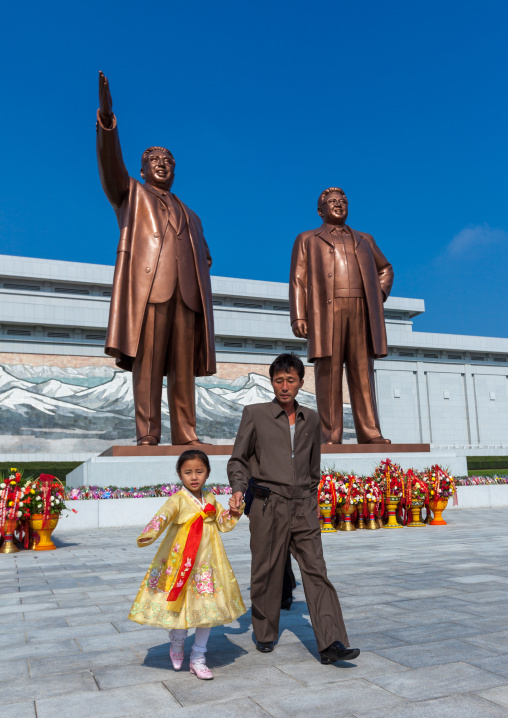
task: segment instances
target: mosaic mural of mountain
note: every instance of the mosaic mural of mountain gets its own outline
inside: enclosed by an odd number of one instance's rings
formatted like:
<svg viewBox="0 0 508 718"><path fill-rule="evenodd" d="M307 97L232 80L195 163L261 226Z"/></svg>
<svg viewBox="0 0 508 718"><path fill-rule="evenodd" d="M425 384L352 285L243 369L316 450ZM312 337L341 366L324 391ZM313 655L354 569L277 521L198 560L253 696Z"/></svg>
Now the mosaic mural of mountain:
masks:
<svg viewBox="0 0 508 718"><path fill-rule="evenodd" d="M69 367L20 365L0 365L0 452L24 453L43 452L59 453L84 452L99 453L112 444L134 444L134 408L131 374L105 366ZM197 419L198 434L203 440L215 443L228 443L235 438L244 405L272 400L273 396L269 379L257 373L250 373L233 380L205 377L197 378L196 385ZM345 408L345 441L355 441L355 435L350 406ZM163 442L169 441L169 420L167 397L163 395ZM299 397L301 403L316 410L315 394L301 390Z"/></svg>

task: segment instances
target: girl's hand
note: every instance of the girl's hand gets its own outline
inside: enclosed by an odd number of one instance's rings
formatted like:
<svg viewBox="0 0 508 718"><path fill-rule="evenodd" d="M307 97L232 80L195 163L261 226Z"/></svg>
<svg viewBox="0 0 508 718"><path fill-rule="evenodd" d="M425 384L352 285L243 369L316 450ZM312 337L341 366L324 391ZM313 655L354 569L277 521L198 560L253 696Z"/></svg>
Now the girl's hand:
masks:
<svg viewBox="0 0 508 718"><path fill-rule="evenodd" d="M237 503L235 499L236 498L231 497L228 502L229 506L229 511L232 516L240 516L241 512L237 509Z"/></svg>

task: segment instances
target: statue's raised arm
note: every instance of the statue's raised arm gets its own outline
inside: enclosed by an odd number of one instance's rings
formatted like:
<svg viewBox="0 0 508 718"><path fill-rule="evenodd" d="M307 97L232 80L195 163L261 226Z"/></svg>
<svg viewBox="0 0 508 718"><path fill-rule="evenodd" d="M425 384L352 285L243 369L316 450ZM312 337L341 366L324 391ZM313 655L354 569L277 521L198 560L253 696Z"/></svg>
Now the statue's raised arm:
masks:
<svg viewBox="0 0 508 718"><path fill-rule="evenodd" d="M97 153L99 173L102 186L108 199L115 209L119 209L128 194L129 188L129 176L123 160L116 119L112 109L112 99L108 79L101 71L99 75L99 109L97 115Z"/></svg>

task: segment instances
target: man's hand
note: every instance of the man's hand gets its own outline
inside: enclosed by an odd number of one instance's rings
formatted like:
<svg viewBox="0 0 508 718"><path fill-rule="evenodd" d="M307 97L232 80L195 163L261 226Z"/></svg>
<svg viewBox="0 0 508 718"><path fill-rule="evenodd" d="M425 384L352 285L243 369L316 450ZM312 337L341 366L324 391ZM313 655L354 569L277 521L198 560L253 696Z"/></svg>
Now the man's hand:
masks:
<svg viewBox="0 0 508 718"><path fill-rule="evenodd" d="M233 493L229 500L229 504L231 511L235 515L239 515L239 510L243 502L243 493L240 491Z"/></svg>
<svg viewBox="0 0 508 718"><path fill-rule="evenodd" d="M297 319L292 324L292 330L295 336L303 339L308 337L308 329L307 320Z"/></svg>
<svg viewBox="0 0 508 718"><path fill-rule="evenodd" d="M236 503L232 496L228 501L229 507L229 512L231 516L239 516L241 515L241 511L236 508Z"/></svg>
<svg viewBox="0 0 508 718"><path fill-rule="evenodd" d="M99 112L101 121L105 128L111 128L113 120L112 99L108 80L101 70L99 73Z"/></svg>

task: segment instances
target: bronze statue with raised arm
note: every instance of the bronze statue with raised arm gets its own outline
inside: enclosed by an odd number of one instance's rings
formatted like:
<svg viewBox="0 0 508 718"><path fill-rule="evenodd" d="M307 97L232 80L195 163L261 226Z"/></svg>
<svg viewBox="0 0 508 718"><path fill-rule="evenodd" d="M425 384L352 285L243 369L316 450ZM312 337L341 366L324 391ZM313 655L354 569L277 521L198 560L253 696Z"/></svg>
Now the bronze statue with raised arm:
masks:
<svg viewBox="0 0 508 718"><path fill-rule="evenodd" d="M200 444L196 433L195 376L213 375L216 370L210 267L212 262L199 217L170 191L175 176L175 161L171 152L164 147L150 147L143 152L141 161L144 184L129 176L123 160L108 80L101 71L99 75L99 109L97 115L97 153L100 179L105 193L115 211L120 231L113 285L105 352L115 358L118 367L132 372L137 441L138 445L157 445L161 438L161 404L163 379L166 375L172 444Z"/></svg>
<svg viewBox="0 0 508 718"><path fill-rule="evenodd" d="M374 359L385 357L388 352L383 306L391 290L393 282L393 269L376 244L371 235L357 231L346 225L348 202L343 189L332 187L323 191L318 200L318 212L324 223L317 229L304 232L297 237L292 252L289 295L292 330L297 337L308 339L308 361L314 362L317 406L321 421L323 444L342 444L343 426L343 403L342 378L345 365L358 444L390 444L389 440L382 437L376 403L374 379Z"/></svg>

